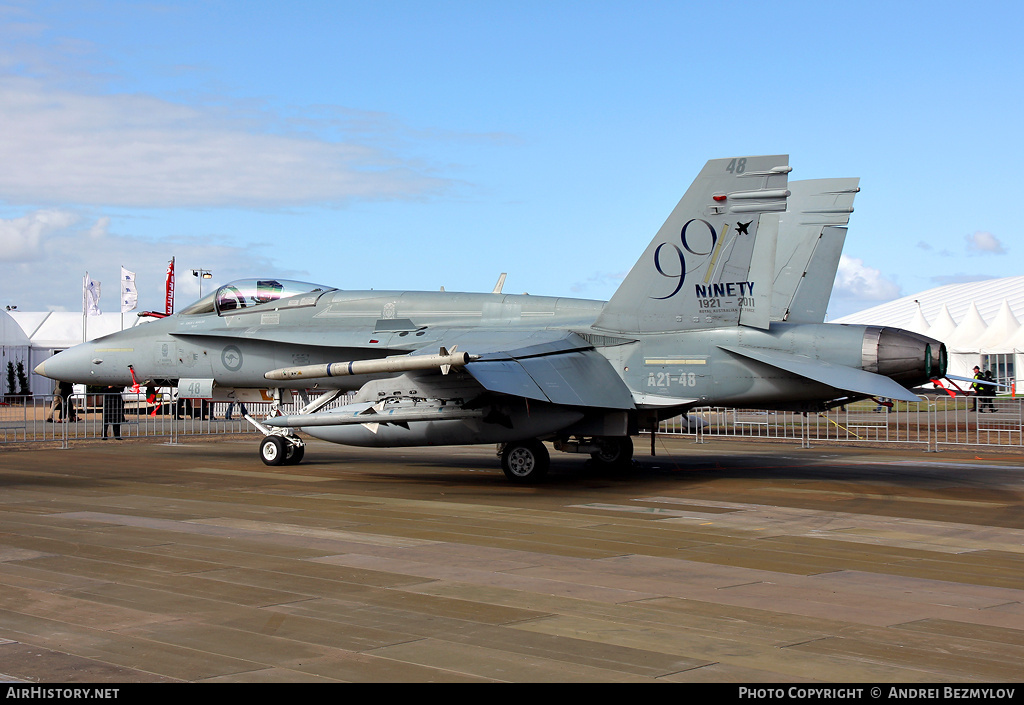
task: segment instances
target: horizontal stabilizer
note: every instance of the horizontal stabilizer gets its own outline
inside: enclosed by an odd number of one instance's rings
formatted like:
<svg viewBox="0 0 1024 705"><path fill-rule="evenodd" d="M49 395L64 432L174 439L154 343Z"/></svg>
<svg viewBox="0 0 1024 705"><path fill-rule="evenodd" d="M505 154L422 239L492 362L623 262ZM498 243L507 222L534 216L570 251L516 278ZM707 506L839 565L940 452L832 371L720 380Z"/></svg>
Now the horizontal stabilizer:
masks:
<svg viewBox="0 0 1024 705"><path fill-rule="evenodd" d="M895 400L914 402L921 401L918 397L890 378L862 370L786 353L728 346L718 346L724 350L809 379L839 390L861 395L891 398Z"/></svg>

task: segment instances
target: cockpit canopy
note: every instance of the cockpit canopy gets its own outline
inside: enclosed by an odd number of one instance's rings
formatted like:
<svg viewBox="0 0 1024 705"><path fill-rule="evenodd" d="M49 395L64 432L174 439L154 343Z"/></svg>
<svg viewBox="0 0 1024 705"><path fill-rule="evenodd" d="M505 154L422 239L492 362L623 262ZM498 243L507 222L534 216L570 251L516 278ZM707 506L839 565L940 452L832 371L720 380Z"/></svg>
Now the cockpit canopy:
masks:
<svg viewBox="0 0 1024 705"><path fill-rule="evenodd" d="M308 294L312 299L310 303L314 302L319 295L334 288L315 284L281 279L246 279L234 281L220 287L211 294L194 303L182 311L180 315L194 315L215 312L219 315L232 311L248 309L282 299Z"/></svg>

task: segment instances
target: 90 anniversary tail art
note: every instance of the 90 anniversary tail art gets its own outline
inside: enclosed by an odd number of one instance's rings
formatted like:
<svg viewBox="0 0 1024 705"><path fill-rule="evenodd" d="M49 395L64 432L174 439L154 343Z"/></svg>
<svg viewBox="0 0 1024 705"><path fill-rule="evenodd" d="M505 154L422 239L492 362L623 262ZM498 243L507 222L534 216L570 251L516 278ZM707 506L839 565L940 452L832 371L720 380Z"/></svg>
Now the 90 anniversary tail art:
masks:
<svg viewBox="0 0 1024 705"><path fill-rule="evenodd" d="M56 379L89 384L128 385L135 379L179 386L181 396L243 401L296 391L308 402L299 413L248 420L264 433L259 453L266 464L298 463L305 446L297 431L332 442L366 447L502 443L501 467L513 482L534 482L546 475L549 457L544 441L563 451L589 453L598 464L628 464L633 452L631 437L643 425L683 413L695 405L817 410L872 396L918 401L906 388L945 374L945 350L940 342L899 329L821 323L842 240L816 251L825 234L845 228L857 180L807 182L801 211L788 213L788 156L755 156L709 161L608 302L542 296L444 292L354 291L270 278L231 282L175 315L76 346L38 365L38 373ZM323 408L342 393L356 390L353 403L329 410ZM309 402L308 390L327 391Z"/></svg>

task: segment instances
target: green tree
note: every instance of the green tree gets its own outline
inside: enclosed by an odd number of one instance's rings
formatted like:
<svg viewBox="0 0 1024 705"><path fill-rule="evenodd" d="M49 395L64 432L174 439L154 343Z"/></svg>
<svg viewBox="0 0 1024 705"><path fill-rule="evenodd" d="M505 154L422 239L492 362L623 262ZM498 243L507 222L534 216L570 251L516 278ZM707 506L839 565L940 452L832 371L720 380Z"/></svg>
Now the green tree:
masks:
<svg viewBox="0 0 1024 705"><path fill-rule="evenodd" d="M29 387L28 379L25 370L23 361L19 360L16 364L16 371L19 388L18 394L27 396L31 394Z"/></svg>

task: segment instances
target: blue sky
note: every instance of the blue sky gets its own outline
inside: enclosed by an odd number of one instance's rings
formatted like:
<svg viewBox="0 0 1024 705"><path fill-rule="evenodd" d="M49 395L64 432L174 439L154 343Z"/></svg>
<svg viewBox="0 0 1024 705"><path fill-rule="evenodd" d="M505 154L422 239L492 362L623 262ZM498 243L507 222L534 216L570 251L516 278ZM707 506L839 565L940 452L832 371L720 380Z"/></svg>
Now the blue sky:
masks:
<svg viewBox="0 0 1024 705"><path fill-rule="evenodd" d="M833 318L944 283L1020 274L1021 225L1014 211L1024 187L1022 123L1024 4L998 1L973 9L962 3L680 2L400 2L136 2L0 2L0 303L24 310L80 310L84 271L104 283L101 309L116 312L120 265L137 272L141 309L161 308L164 269L176 257L179 310L199 293L191 268L212 269L215 283L269 274L353 289L490 290L501 272L509 272L504 291L608 299L707 159L754 154L790 154L791 179L858 176L862 182L828 316Z"/></svg>

